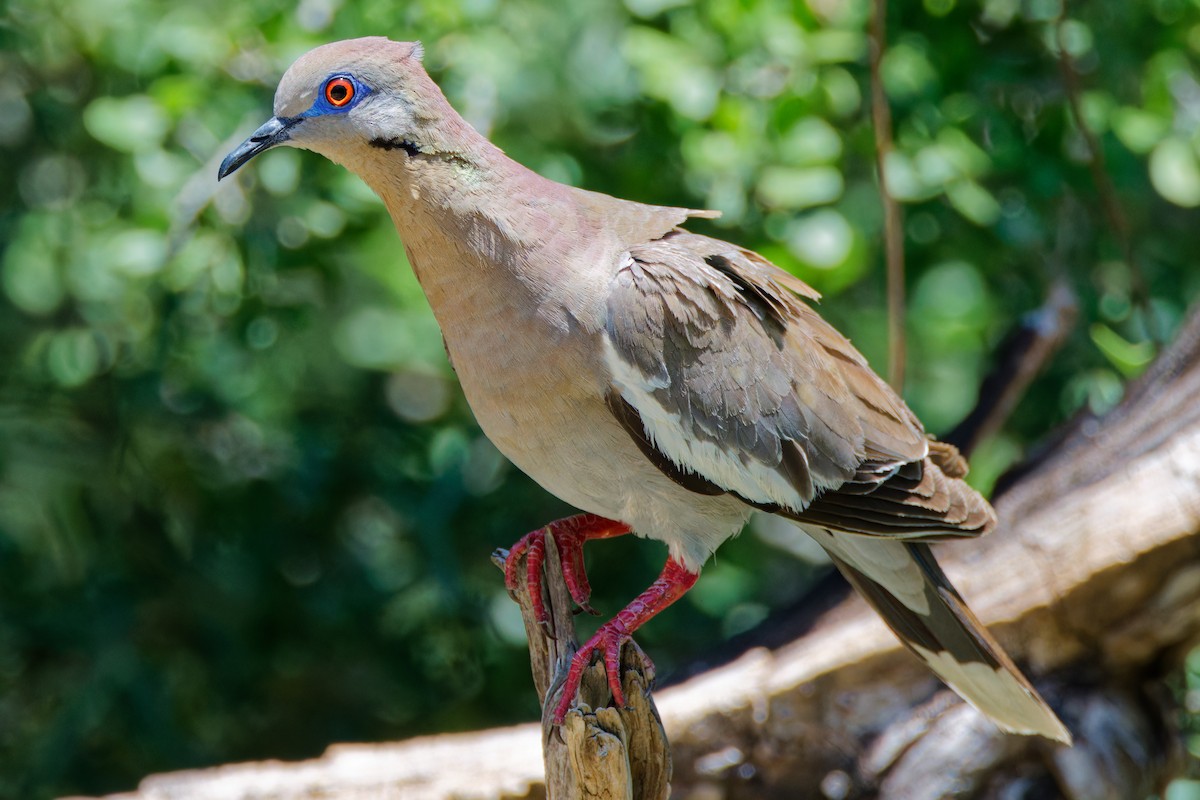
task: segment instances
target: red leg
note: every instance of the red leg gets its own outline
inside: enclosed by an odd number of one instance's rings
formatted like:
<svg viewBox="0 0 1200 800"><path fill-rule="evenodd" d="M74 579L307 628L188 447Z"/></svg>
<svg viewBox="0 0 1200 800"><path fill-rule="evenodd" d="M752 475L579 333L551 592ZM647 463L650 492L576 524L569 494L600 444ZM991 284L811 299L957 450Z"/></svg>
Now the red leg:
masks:
<svg viewBox="0 0 1200 800"><path fill-rule="evenodd" d="M656 581L611 620L602 625L593 637L587 641L573 657L554 718L554 724L561 724L573 704L584 670L590 666L594 654L602 653L609 685L616 705L625 707L625 699L620 682L620 656L623 645L630 640L633 632L688 591L698 578L698 573L691 572L671 557Z"/></svg>
<svg viewBox="0 0 1200 800"><path fill-rule="evenodd" d="M538 622L544 627L548 626L549 618L542 601L542 566L545 554L545 538L547 530L552 533L560 554L565 583L572 598L582 609L590 613L597 613L589 606L590 586L583 563L582 546L589 539L608 538L629 533L632 529L628 525L591 514L581 514L553 522L522 537L511 549L505 563L506 585L511 592L518 586L517 567L521 555L525 554L527 584L533 609Z"/></svg>

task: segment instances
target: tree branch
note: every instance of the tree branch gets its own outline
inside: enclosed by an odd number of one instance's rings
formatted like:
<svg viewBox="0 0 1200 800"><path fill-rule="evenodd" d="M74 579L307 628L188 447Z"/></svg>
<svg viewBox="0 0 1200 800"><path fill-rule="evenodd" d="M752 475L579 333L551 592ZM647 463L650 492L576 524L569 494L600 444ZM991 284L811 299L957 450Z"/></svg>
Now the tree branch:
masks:
<svg viewBox="0 0 1200 800"><path fill-rule="evenodd" d="M905 277L902 209L890 192L887 179L886 162L893 149L892 120L881 74L881 62L886 49L886 0L873 0L871 21L868 33L870 44L871 110L874 133L877 169L881 201L884 212L884 232L886 264L889 349L888 380L893 389L902 393L906 366L905 289Z"/></svg>
<svg viewBox="0 0 1200 800"><path fill-rule="evenodd" d="M1063 344L1073 328L1078 312L1077 298L1066 282L1058 279L1051 287L1049 294L1041 307L1025 315L997 349L994 366L981 383L975 408L953 430L940 438L956 446L965 456L969 456L978 444L1001 428L1036 376L1040 373Z"/></svg>
<svg viewBox="0 0 1200 800"><path fill-rule="evenodd" d="M1067 2L1063 0L1061 13L1053 23L1060 73L1071 116L1088 150L1088 167L1101 202L1101 209L1129 269L1134 303L1141 308L1148 307L1149 295L1142 269L1134 251L1131 227L1108 170L1103 147L1083 114L1079 77L1068 49L1065 31Z"/></svg>

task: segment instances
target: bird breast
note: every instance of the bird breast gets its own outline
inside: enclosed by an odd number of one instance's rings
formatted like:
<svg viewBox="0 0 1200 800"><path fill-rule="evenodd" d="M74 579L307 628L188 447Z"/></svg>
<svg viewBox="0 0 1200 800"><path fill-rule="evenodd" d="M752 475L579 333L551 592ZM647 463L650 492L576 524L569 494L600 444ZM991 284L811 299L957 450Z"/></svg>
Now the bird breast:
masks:
<svg viewBox="0 0 1200 800"><path fill-rule="evenodd" d="M729 496L709 497L691 493L668 478L647 460L603 402L611 380L599 338L603 333L564 311L562 302L535 290L511 272L477 264L464 268L471 275L449 276L442 257L437 274L422 268L423 248L410 242L407 248L445 338L446 345L467 400L482 430L506 457L549 492L581 510L630 524L638 534L666 541L673 555L690 568L697 570L717 546L740 529L751 510ZM465 266L474 255L462 252L459 267Z"/></svg>

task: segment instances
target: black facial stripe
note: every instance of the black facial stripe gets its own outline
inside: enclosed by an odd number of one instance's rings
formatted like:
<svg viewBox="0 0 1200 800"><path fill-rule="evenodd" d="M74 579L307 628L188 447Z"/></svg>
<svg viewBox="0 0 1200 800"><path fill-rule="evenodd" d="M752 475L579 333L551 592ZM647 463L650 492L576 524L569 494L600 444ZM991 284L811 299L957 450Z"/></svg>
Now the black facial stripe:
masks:
<svg viewBox="0 0 1200 800"><path fill-rule="evenodd" d="M371 146L385 150L394 150L398 149L403 150L410 156L417 156L421 151L417 145L407 140L395 138L385 139L381 137L377 137L369 141Z"/></svg>

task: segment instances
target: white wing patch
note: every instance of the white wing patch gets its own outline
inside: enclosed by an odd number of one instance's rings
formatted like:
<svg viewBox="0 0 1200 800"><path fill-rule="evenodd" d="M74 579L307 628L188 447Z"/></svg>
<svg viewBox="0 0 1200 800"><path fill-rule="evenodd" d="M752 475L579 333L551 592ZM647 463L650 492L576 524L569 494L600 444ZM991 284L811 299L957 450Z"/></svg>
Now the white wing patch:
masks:
<svg viewBox="0 0 1200 800"><path fill-rule="evenodd" d="M651 443L678 466L702 476L715 484L752 502L775 504L796 511L804 509L805 501L778 470L752 459L746 464L737 456L718 447L716 443L697 439L685 429L680 415L665 408L653 395L654 390L668 388L665 384L646 375L618 355L610 340L604 336L604 356L615 385L623 398L639 413Z"/></svg>

